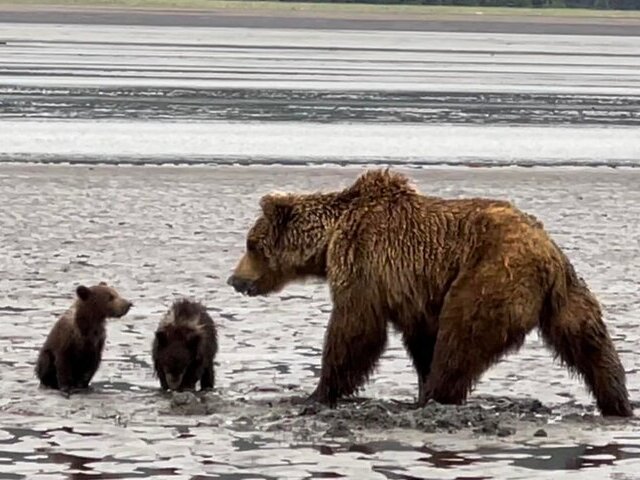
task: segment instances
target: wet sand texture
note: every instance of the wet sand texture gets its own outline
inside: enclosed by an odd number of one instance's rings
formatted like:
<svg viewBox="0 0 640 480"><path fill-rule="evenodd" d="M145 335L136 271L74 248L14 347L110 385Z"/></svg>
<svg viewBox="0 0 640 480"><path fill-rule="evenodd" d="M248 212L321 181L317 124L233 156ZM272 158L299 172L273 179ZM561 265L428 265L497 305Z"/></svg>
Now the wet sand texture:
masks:
<svg viewBox="0 0 640 480"><path fill-rule="evenodd" d="M318 472L373 478L443 477L455 463L455 475L503 478L541 478L558 470L594 468L598 475L635 472L638 467L638 423L601 419L580 382L569 377L533 333L522 350L489 370L465 407L446 407L432 403L419 411L410 407L416 396L415 374L398 338L394 335L375 375L356 399L342 403L337 410L307 410L299 402L311 392L317 380L322 340L331 304L324 284L292 285L277 296L249 299L234 293L224 281L241 252L246 231L256 215L258 198L267 191L339 188L351 182L360 168L206 167L85 167L4 165L0 167L0 204L11 205L2 221L0 292L2 395L0 402L0 462L9 479L49 471L53 478L63 478L61 472L100 472L108 478L218 478L310 478ZM639 393L637 343L639 247L632 239L639 238L640 174L633 169L405 169L423 191L446 196L485 195L511 199L541 218L604 304L606 320L627 372L629 392L637 407ZM56 315L67 306L76 281L106 279L135 302L135 308L123 319L110 322L103 363L94 380L93 392L67 399L38 387L32 370L37 351ZM174 297L185 294L203 299L219 327L220 347L216 367L216 391L210 395L162 394L152 374L150 348L156 322Z"/></svg>

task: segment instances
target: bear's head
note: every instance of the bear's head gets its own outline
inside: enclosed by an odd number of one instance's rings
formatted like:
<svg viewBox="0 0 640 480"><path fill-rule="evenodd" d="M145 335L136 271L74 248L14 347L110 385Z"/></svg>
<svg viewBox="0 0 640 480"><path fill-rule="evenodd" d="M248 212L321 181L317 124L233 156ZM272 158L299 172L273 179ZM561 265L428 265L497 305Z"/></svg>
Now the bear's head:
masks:
<svg viewBox="0 0 640 480"><path fill-rule="evenodd" d="M202 332L202 326L168 324L155 332L154 349L156 352L156 369L164 374L167 384L172 391L180 391L185 372L198 357L201 344L204 340Z"/></svg>
<svg viewBox="0 0 640 480"><path fill-rule="evenodd" d="M326 277L326 252L331 228L340 211L336 193L299 195L291 194L268 194L260 200L261 214L249 231L246 238L246 250L227 282L237 291L250 296L265 295L281 290L287 283L310 276Z"/></svg>
<svg viewBox="0 0 640 480"><path fill-rule="evenodd" d="M97 285L89 287L82 285L77 287L76 292L78 299L78 308L85 316L97 319L114 318L119 318L127 314L131 307L132 303L119 295L115 289L109 286L105 282L101 282Z"/></svg>

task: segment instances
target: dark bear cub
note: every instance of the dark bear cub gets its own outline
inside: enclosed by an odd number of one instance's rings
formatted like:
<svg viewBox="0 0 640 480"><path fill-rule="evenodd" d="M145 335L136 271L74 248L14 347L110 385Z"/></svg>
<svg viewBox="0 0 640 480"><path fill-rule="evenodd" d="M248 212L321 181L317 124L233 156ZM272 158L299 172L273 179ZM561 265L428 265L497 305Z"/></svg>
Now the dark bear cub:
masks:
<svg viewBox="0 0 640 480"><path fill-rule="evenodd" d="M73 389L86 389L100 364L106 335L106 318L122 318L130 310L132 303L120 296L116 290L110 287L104 281L92 287L81 285L76 288L77 300L55 323L39 353L35 370L42 386L60 390L68 396Z"/></svg>
<svg viewBox="0 0 640 480"><path fill-rule="evenodd" d="M174 302L162 318L156 331L152 349L152 354L155 372L160 382L162 389L176 391L195 390L196 384L199 380L201 390L214 389L214 370L213 361L218 349L216 328L213 321L202 304L186 299L181 299Z"/></svg>

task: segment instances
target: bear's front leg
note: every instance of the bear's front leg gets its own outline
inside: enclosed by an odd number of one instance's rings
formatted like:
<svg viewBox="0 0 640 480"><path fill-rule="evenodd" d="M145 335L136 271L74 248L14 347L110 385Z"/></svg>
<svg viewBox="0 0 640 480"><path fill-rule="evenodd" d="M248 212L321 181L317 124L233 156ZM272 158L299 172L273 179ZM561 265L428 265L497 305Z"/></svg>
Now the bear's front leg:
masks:
<svg viewBox="0 0 640 480"><path fill-rule="evenodd" d="M93 376L95 372L93 371L86 371L82 373L82 378L76 383L75 388L82 390L84 390L89 389L89 385Z"/></svg>
<svg viewBox="0 0 640 480"><path fill-rule="evenodd" d="M169 390L169 386L163 369L157 369L156 372L157 372L157 376L159 380L161 387L161 389L166 391Z"/></svg>
<svg viewBox="0 0 640 480"><path fill-rule="evenodd" d="M341 397L354 393L369 377L386 346L387 340L387 331L385 318L375 314L373 308L352 302L346 302L334 306L326 333L323 352L321 373L319 382L315 390L308 399L309 402L318 402L334 408Z"/></svg>
<svg viewBox="0 0 640 480"><path fill-rule="evenodd" d="M215 383L215 372L212 360L207 361L204 369L200 378L200 386L202 391L213 390Z"/></svg>
<svg viewBox="0 0 640 480"><path fill-rule="evenodd" d="M74 383L72 368L71 364L72 360L70 352L66 351L60 353L56 356L55 363L57 375L57 381L60 392L65 398L70 398Z"/></svg>
<svg viewBox="0 0 640 480"><path fill-rule="evenodd" d="M180 387L180 391L195 391L197 382L199 381L202 375L202 369L199 369L195 364L191 364L185 371L183 375Z"/></svg>

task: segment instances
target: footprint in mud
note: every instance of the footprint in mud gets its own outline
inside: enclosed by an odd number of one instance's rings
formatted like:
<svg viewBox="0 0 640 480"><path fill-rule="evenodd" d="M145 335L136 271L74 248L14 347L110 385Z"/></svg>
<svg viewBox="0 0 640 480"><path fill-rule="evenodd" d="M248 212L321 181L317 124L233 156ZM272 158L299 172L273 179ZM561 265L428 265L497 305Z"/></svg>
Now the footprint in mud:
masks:
<svg viewBox="0 0 640 480"><path fill-rule="evenodd" d="M542 427L551 420L561 418L566 421L594 422L594 416L589 413L590 408L574 404L555 407L553 410L536 399L483 396L478 395L463 405L445 405L432 401L422 408L417 408L414 403L371 399L353 398L341 402L337 408L333 409L317 404L306 404L303 398L291 397L280 402L271 402L275 409L285 409L278 415L272 416L270 430L284 430L292 426L319 431L322 427L324 436L339 437L348 437L358 430L411 429L427 433L445 432L453 433L465 430L484 435L502 437L512 436L522 427L534 427L538 437L543 435ZM299 420L291 421L295 415ZM594 423L606 422L600 419Z"/></svg>
<svg viewBox="0 0 640 480"><path fill-rule="evenodd" d="M338 438L352 438L358 433L366 430L381 431L396 429L405 429L428 433L454 433L464 431L487 436L508 437L520 431L530 429L538 437L544 436L543 428L552 420L597 425L608 421L594 414L592 406L585 407L572 401L550 408L536 399L483 395L473 396L465 405L445 405L432 401L420 409L413 402L354 397L342 400L337 407L332 409L320 404L307 402L308 395L301 394L296 386L288 385L280 389L254 389L260 393L273 392L273 394L256 398L232 395L225 391L189 392L163 392L159 414L174 416L197 416L208 417L207 422L224 420L234 431L289 432L295 437ZM283 389L289 391L291 395L282 394Z"/></svg>
<svg viewBox="0 0 640 480"><path fill-rule="evenodd" d="M193 415L209 415L219 413L223 406L222 398L209 392L199 392L195 393L190 391L183 392L170 392L170 397L169 411L161 413L168 413L172 415L182 415L186 416Z"/></svg>
<svg viewBox="0 0 640 480"><path fill-rule="evenodd" d="M353 428L380 429L407 428L422 431L426 433L445 432L451 433L469 428L475 432L489 435L506 436L512 435L516 430L514 425L521 420L545 423L544 417L552 411L537 401L495 399L493 402L470 402L463 406L442 405L432 401L422 408L417 408L410 404L375 400L369 400L342 406L336 409L320 409L315 412L315 417L328 423L331 431L344 421ZM306 408L306 414L311 413L312 409Z"/></svg>

